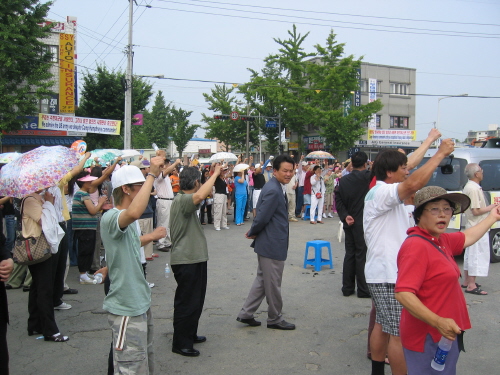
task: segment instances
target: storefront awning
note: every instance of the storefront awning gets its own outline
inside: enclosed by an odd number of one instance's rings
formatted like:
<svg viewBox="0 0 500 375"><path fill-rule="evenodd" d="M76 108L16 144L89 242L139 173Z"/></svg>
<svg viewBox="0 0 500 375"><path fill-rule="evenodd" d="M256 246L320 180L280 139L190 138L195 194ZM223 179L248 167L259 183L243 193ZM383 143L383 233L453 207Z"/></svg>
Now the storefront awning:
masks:
<svg viewBox="0 0 500 375"><path fill-rule="evenodd" d="M38 146L42 145L47 146L53 146L58 145L69 146L75 141L81 139L76 137L49 137L37 136L33 137L25 136L3 136L0 141L4 145L34 145Z"/></svg>

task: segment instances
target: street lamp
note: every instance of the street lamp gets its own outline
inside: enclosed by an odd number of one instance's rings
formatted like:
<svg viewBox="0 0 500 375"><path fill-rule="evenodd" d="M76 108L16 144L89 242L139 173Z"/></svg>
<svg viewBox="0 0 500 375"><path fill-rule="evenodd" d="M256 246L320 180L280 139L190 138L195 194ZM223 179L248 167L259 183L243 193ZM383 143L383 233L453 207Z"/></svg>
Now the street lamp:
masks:
<svg viewBox="0 0 500 375"><path fill-rule="evenodd" d="M438 129L439 131L440 119L440 101L444 99L458 97L467 97L468 95L467 93L463 93L465 94L454 95L442 97L438 99L438 105L437 118L436 129Z"/></svg>

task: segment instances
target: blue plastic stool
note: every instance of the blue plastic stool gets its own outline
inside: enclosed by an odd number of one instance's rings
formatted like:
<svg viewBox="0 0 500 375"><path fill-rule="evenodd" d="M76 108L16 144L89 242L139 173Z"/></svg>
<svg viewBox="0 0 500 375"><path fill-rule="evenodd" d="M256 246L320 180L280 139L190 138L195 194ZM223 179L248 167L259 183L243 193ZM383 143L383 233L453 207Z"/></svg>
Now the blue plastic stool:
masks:
<svg viewBox="0 0 500 375"><path fill-rule="evenodd" d="M305 221L306 220L310 220L310 205L306 205L303 216L303 220ZM317 207L315 213L315 219L317 215Z"/></svg>
<svg viewBox="0 0 500 375"><path fill-rule="evenodd" d="M322 265L329 265L331 270L333 267L333 262L332 257L331 246L329 241L317 240L312 241L308 241L306 244L305 254L304 261L304 268L307 268L307 265L313 265L316 272L320 272ZM313 247L315 250L315 258L308 259L309 247ZM328 250L329 259L322 259L322 248L326 247Z"/></svg>

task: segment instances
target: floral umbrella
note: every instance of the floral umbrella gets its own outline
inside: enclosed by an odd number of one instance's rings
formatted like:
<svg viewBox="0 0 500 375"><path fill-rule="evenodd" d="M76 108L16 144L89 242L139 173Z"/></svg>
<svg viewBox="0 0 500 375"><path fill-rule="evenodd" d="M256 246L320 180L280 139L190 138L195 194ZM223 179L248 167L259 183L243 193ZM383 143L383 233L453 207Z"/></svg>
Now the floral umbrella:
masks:
<svg viewBox="0 0 500 375"><path fill-rule="evenodd" d="M21 198L36 191L56 185L64 176L78 164L79 155L73 150L63 146L55 146L49 147L41 146L33 150L25 153L15 160L3 167L0 171L0 195Z"/></svg>
<svg viewBox="0 0 500 375"><path fill-rule="evenodd" d="M235 154L228 152L220 152L211 156L211 158L209 160L210 163L215 163L223 161L228 162L236 161L239 159L238 158Z"/></svg>
<svg viewBox="0 0 500 375"><path fill-rule="evenodd" d="M9 163L14 160L20 157L23 154L16 152L11 152L7 153L4 153L0 154L0 164L5 164Z"/></svg>
<svg viewBox="0 0 500 375"><path fill-rule="evenodd" d="M327 152L323 151L315 151L310 153L304 158L311 159L319 159L323 160L330 159L336 159L334 156Z"/></svg>

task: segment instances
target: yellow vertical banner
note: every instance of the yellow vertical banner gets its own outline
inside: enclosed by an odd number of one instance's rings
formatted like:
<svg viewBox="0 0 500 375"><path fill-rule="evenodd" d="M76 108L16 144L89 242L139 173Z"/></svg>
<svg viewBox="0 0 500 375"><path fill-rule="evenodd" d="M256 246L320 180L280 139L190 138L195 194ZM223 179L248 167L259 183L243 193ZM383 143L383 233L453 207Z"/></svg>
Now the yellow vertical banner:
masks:
<svg viewBox="0 0 500 375"><path fill-rule="evenodd" d="M59 54L59 95L60 113L75 113L75 84L74 61L75 46L74 45L74 34L66 34L60 33Z"/></svg>

